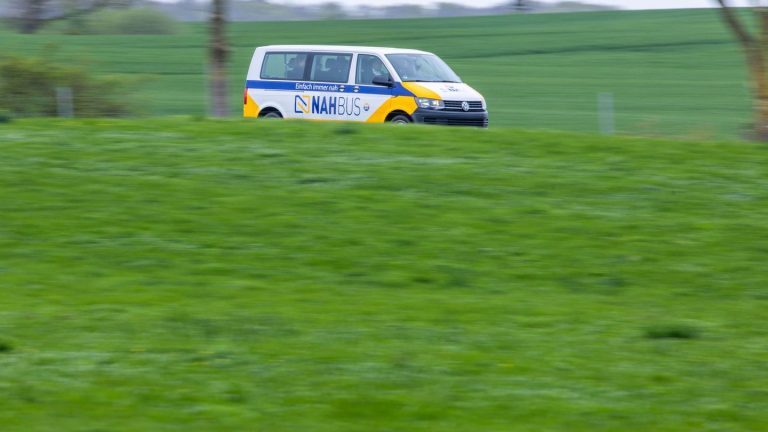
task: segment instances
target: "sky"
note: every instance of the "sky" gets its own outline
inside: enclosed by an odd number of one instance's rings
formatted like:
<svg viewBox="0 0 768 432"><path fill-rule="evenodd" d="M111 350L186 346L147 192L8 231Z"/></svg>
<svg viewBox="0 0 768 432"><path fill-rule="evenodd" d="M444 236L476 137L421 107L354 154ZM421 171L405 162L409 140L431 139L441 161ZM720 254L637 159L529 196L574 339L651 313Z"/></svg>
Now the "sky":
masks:
<svg viewBox="0 0 768 432"><path fill-rule="evenodd" d="M586 3L616 6L625 9L660 9L693 8L713 7L715 4L715 0L579 0ZM502 0L473 0L469 1L465 0L337 0L338 3L350 6L368 5L383 6L389 6L399 3L408 3L425 5L437 3L439 1L449 1L481 7L496 5L500 3L506 3ZM290 0L285 3L298 4L316 4L325 2L329 0ZM750 2L743 0L730 0L736 6L746 6ZM559 0L542 0L549 3L555 3Z"/></svg>
<svg viewBox="0 0 768 432"><path fill-rule="evenodd" d="M444 1L480 7L492 6L508 2L505 0L269 0L273 2L301 5L318 4L333 1L351 7L367 5L380 6L389 6L406 3L424 5L429 5ZM575 0L587 3L613 6L625 9L663 9L696 8L715 7L715 0ZM748 6L756 0L728 0L732 6ZM547 3L557 3L565 0L538 0ZM168 2L173 2L179 0L158 0Z"/></svg>

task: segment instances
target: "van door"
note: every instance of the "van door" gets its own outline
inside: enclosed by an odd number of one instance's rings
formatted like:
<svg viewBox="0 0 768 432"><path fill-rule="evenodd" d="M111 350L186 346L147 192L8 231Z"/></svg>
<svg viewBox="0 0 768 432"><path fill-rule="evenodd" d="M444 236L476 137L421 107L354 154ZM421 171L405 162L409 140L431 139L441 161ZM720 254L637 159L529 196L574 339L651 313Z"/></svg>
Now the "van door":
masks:
<svg viewBox="0 0 768 432"><path fill-rule="evenodd" d="M392 80L392 75L387 68L383 61L378 56L369 54L358 54L356 59L355 76L353 87L353 93L357 95L361 109L361 112L357 119L361 121L376 122L383 122L386 116L389 112L389 103L392 96L392 88L379 85L374 85L373 81L376 76L385 76Z"/></svg>
<svg viewBox="0 0 768 432"><path fill-rule="evenodd" d="M349 81L353 60L353 53L314 52L310 54L304 81L296 83L296 89L299 93L295 95L294 112L300 118L327 120L355 120L354 115L363 109L359 106L355 107L352 98L347 95L350 91L349 86Z"/></svg>

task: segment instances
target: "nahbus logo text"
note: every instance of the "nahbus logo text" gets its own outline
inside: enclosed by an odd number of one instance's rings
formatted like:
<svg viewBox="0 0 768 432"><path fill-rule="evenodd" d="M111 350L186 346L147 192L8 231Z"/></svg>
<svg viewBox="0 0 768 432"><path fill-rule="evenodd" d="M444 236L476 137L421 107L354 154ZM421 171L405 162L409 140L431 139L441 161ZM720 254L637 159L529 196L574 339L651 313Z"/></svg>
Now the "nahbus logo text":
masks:
<svg viewBox="0 0 768 432"><path fill-rule="evenodd" d="M357 97L296 95L294 112L298 114L322 114L352 116L359 116L361 113L361 99Z"/></svg>

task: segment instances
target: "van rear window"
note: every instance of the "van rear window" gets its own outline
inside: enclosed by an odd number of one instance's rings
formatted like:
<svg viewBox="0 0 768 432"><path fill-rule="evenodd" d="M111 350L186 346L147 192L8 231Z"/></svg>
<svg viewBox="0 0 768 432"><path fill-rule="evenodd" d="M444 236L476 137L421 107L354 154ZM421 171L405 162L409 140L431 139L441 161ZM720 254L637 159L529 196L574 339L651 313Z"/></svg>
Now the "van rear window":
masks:
<svg viewBox="0 0 768 432"><path fill-rule="evenodd" d="M286 80L303 80L308 54L306 53L266 53L261 72L261 79Z"/></svg>

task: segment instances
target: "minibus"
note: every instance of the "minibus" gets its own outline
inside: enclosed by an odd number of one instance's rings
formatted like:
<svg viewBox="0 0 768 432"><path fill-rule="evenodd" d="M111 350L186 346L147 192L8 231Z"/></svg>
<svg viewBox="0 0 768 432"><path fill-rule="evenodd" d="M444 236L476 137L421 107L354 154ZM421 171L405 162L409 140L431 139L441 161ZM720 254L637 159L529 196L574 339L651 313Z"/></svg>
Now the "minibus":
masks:
<svg viewBox="0 0 768 432"><path fill-rule="evenodd" d="M286 118L372 122L389 122L397 124L416 123L488 127L487 105L483 96L462 81L456 73L436 55L420 50L372 47L310 45L276 45L256 48L247 75L244 96L244 116L256 118Z"/></svg>

